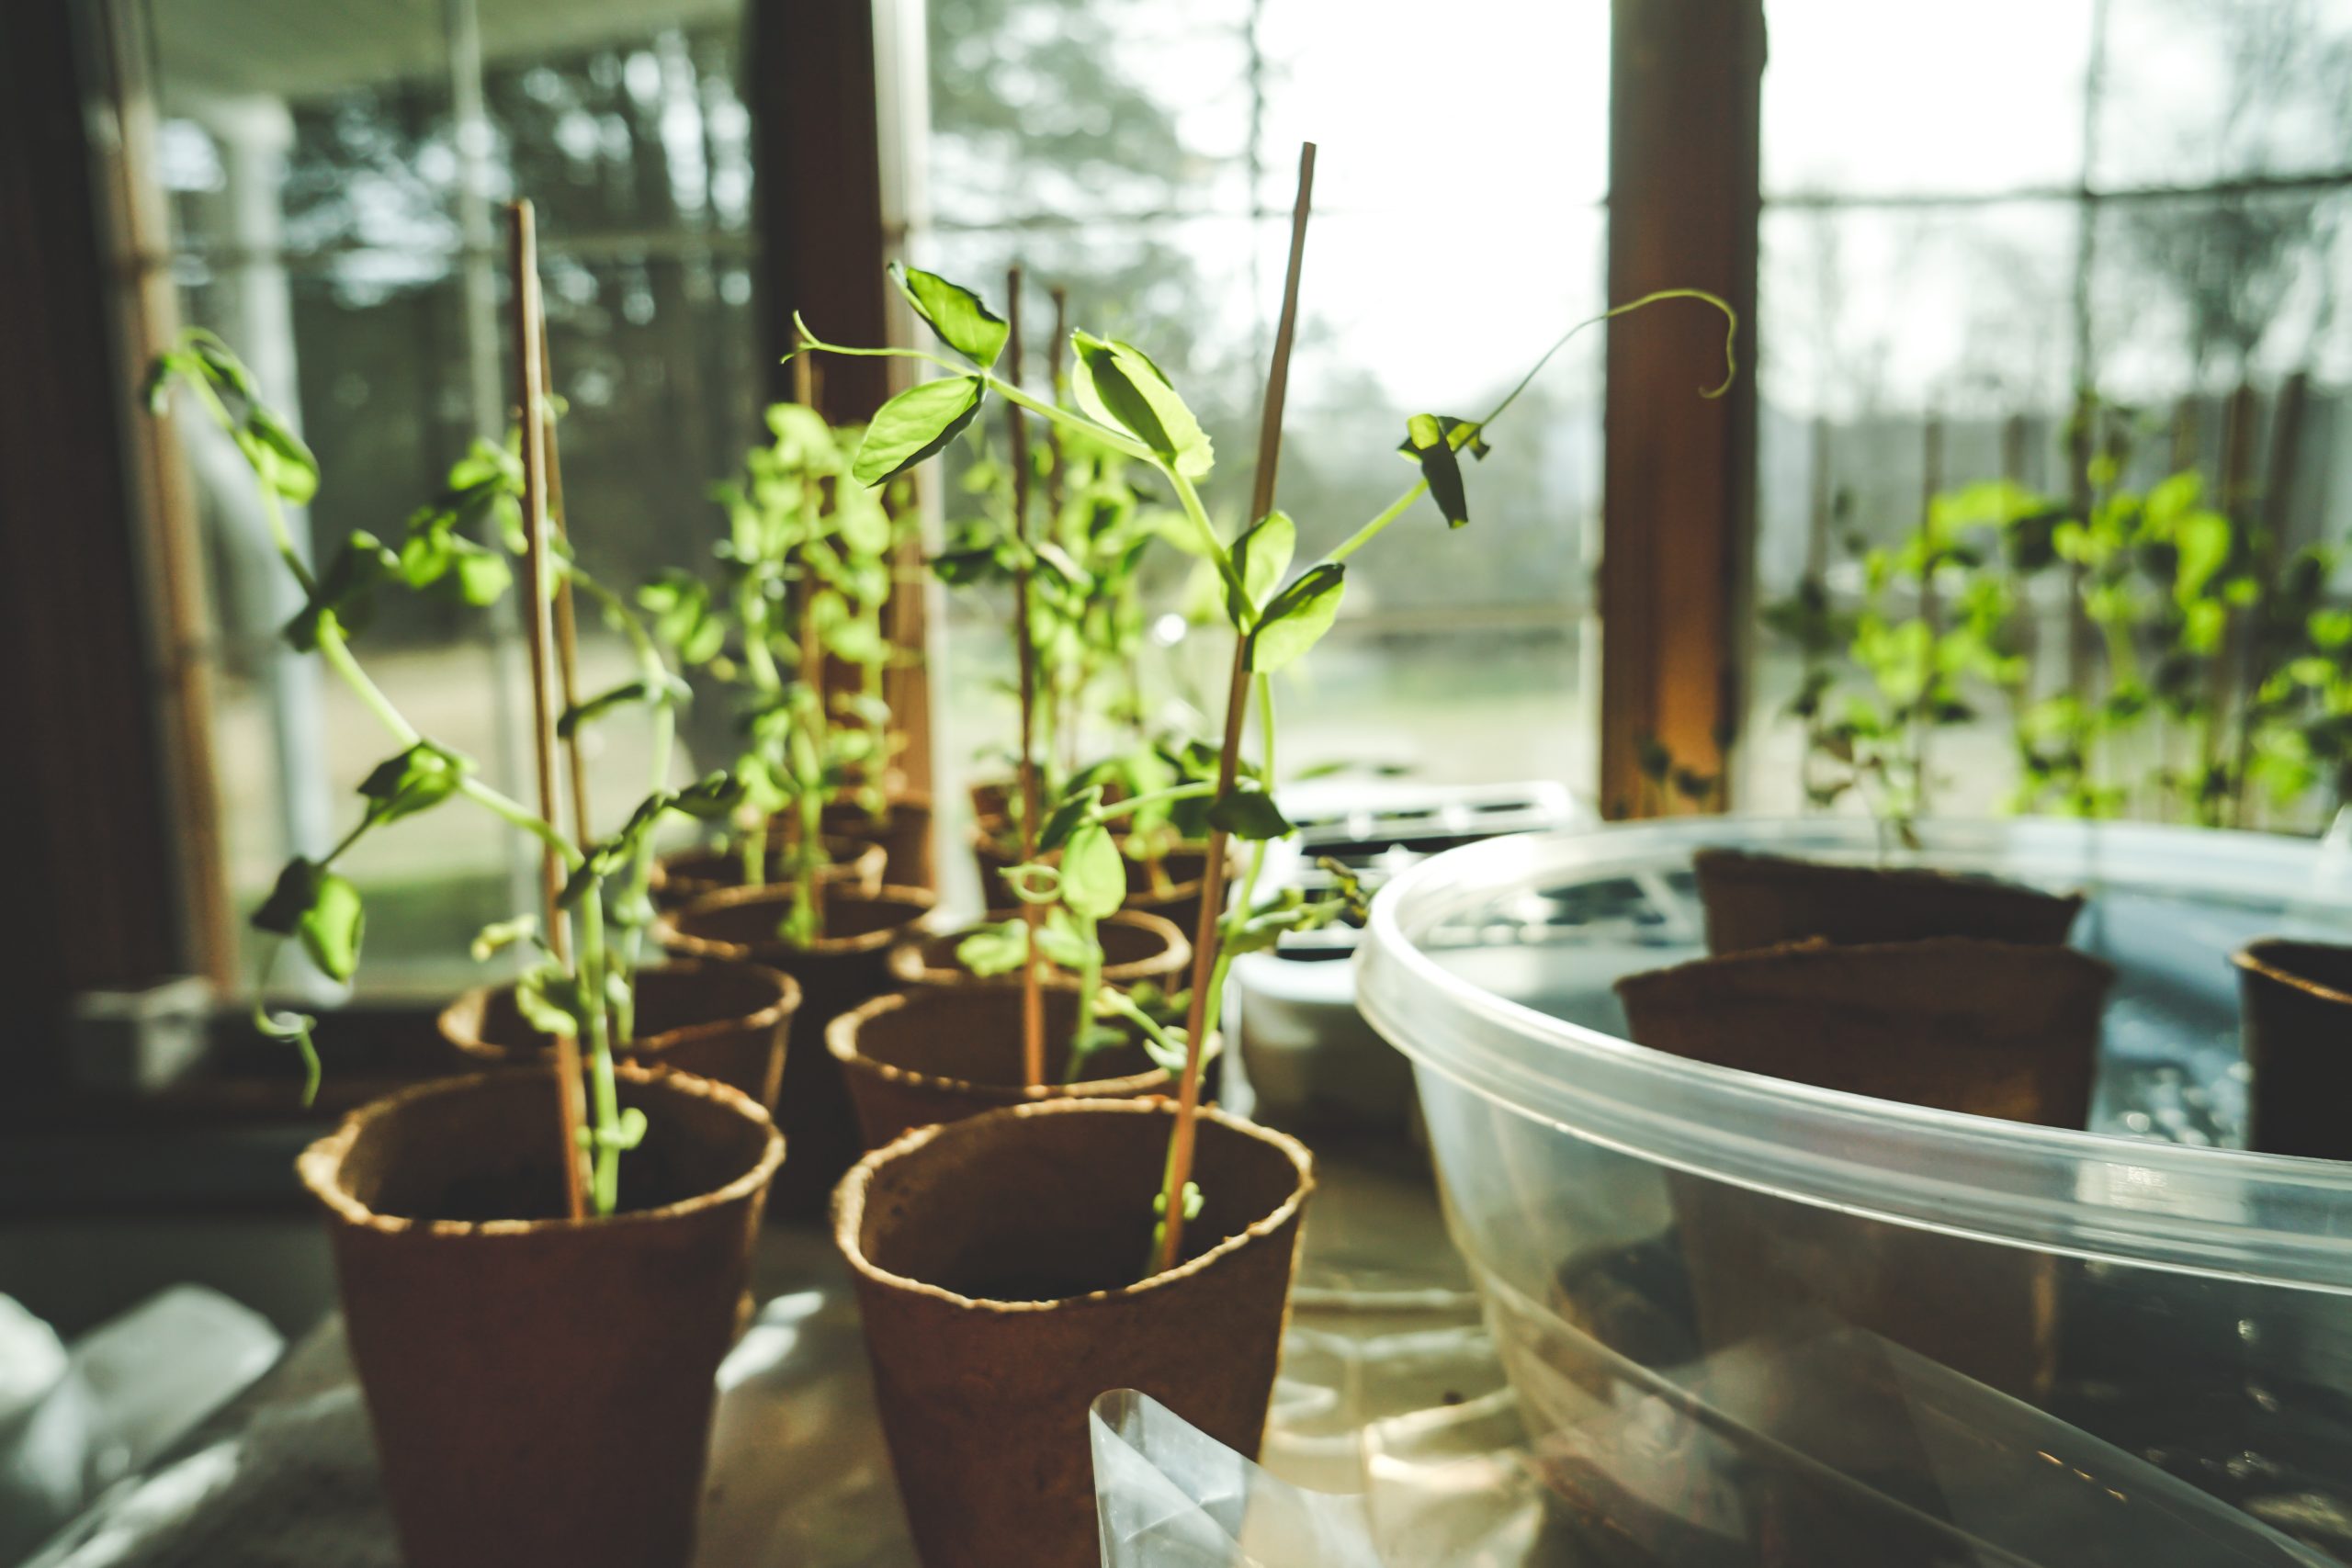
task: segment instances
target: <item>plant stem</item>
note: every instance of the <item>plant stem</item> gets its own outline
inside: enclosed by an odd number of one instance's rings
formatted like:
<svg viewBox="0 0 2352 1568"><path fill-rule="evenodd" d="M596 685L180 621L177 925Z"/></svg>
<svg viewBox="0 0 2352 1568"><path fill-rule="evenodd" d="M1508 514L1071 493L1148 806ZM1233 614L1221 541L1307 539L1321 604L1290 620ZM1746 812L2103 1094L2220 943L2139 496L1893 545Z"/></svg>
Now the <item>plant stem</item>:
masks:
<svg viewBox="0 0 2352 1568"><path fill-rule="evenodd" d="M1037 680L1028 532L1029 455L1026 429L1020 404L1008 400L1006 416L1012 463L1011 493L1015 556L1015 640L1018 667L1019 729L1018 779L1022 802L1020 831L1022 863L1035 860L1041 806L1036 760ZM1023 1055L1024 1084L1035 1088L1046 1082L1040 934L1044 911L1041 905L1023 899L1024 941L1023 973ZM1023 348L1021 321L1022 271L1017 265L1008 271L1008 337L1005 348L1012 379L1017 381L1023 370Z"/></svg>
<svg viewBox="0 0 2352 1568"><path fill-rule="evenodd" d="M599 879L580 901L578 982L586 1012L589 1035L588 1067L595 1128L592 1200L596 1214L611 1215L617 1204L619 1145L616 1136L620 1120L605 996L606 950L602 908L604 888Z"/></svg>

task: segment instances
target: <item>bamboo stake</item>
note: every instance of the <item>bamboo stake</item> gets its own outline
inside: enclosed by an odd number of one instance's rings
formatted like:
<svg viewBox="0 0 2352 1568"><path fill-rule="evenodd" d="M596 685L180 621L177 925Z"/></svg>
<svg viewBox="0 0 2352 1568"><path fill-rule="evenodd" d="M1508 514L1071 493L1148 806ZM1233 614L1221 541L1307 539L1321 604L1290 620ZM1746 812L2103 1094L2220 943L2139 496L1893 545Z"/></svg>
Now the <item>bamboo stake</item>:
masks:
<svg viewBox="0 0 2352 1568"><path fill-rule="evenodd" d="M1184 1195L1193 1161L1207 1019L1208 993L1216 964L1219 926L1226 897L1228 835L1222 829L1212 829L1204 872L1187 1026L1185 1067L1182 1079L1163 1191L1165 1207L1157 1267L1161 1273L1173 1268L1181 1256ZM1306 233L1310 209L1316 144L1302 143L1283 296L1262 410L1250 517L1253 523L1272 511L1275 492L1286 385L1295 325ZM1234 789L1249 691L1248 638L1236 637L1218 774L1217 796L1222 798Z"/></svg>
<svg viewBox="0 0 2352 1568"><path fill-rule="evenodd" d="M1041 800L1035 750L1036 677L1032 614L1032 577L1028 558L1029 449L1023 410L1008 398L1005 402L1012 464L1012 515L1016 552L1015 592L1015 635L1019 676L1020 729L1018 775L1022 798L1021 852L1024 864L1036 856ZM1025 931L1023 984L1023 1079L1030 1087L1042 1087L1046 1077L1040 942L1043 908L1025 898L1022 902ZM1008 379L1018 386L1024 367L1021 310L1022 270L1017 265L1008 269Z"/></svg>
<svg viewBox="0 0 2352 1568"><path fill-rule="evenodd" d="M548 547L548 501L540 295L537 267L534 210L528 200L510 205L514 338L525 485L526 585L523 592L533 691L533 744L540 815L551 825L560 821L551 693L549 613L544 589ZM562 1158L568 1212L573 1221L585 1219L587 1208L580 1135L584 1120L584 1087L577 1037L560 1033L554 1037ZM542 856L542 889L549 944L560 963L570 963L569 934L560 902L564 872L554 845L548 844Z"/></svg>

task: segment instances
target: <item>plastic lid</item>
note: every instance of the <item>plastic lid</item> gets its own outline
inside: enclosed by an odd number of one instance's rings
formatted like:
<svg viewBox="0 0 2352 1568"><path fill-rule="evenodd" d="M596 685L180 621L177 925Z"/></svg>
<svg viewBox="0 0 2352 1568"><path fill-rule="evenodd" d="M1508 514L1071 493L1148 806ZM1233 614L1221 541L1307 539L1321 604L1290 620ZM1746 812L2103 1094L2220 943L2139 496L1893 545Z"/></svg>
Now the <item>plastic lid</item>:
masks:
<svg viewBox="0 0 2352 1568"><path fill-rule="evenodd" d="M2352 1289L2352 1165L2031 1126L1902 1105L1688 1061L1571 1023L1464 979L1435 954L1528 922L1544 895L1599 882L1686 872L1693 850L1713 844L1880 864L1877 829L1858 818L1692 818L1490 840L1434 856L1381 889L1358 962L1358 1003L1368 1021L1423 1071L1441 1074L1493 1102L1652 1162L1871 1217L2075 1256L2295 1285ZM2284 932L2342 933L2352 922L2352 855L2303 840L2250 833L2053 820L1924 825L1921 850L1900 863L1996 874L2050 886L2163 894L2188 911L2222 907Z"/></svg>

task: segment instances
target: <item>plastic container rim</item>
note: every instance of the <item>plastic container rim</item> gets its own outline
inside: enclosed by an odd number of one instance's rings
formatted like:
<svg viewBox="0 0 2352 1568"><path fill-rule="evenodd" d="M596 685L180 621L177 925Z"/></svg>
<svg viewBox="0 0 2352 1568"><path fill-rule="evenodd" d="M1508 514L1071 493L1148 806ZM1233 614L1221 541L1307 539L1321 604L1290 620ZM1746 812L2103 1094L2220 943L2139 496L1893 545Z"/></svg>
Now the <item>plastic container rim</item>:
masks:
<svg viewBox="0 0 2352 1568"><path fill-rule="evenodd" d="M1652 875L1686 866L1690 851L1710 844L1873 861L1880 855L1876 826L1863 819L1710 817L1506 837L1441 853L1407 870L1377 893L1357 964L1357 1002L1371 1025L1415 1064L1501 1107L1653 1163L1873 1218L2086 1258L2307 1287L2352 1289L2352 1165L2018 1124L1894 1103L1684 1060L1571 1023L1481 988L1447 969L1420 944L1434 929L1508 896L1603 875ZM1920 851L1890 861L1998 872L2051 885L2110 886L2285 905L2288 914L2352 923L2352 857L2308 840L2251 832L2054 819L1921 823Z"/></svg>

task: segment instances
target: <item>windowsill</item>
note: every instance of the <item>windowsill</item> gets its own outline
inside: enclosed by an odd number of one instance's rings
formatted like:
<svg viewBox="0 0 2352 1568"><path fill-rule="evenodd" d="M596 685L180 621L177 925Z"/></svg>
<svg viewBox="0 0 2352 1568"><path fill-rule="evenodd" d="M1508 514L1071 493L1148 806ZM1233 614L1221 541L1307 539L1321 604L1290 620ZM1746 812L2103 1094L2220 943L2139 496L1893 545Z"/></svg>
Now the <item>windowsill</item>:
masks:
<svg viewBox="0 0 2352 1568"><path fill-rule="evenodd" d="M325 1073L315 1102L302 1103L300 1071L291 1051L255 1038L242 1010L215 1016L206 1060L169 1088L144 1091L62 1087L11 1096L0 1110L0 1218L294 1213L305 1207L292 1165L300 1149L350 1110L409 1084L450 1074L458 1064L434 1027L437 1007L389 1004L345 1009L322 1021Z"/></svg>

